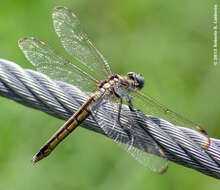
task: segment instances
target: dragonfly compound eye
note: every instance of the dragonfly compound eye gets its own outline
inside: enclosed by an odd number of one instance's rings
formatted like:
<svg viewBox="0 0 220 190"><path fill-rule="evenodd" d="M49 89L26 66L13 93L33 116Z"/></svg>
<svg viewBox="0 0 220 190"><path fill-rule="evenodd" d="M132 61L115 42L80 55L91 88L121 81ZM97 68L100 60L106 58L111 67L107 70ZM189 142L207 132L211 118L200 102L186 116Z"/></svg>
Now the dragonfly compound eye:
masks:
<svg viewBox="0 0 220 190"><path fill-rule="evenodd" d="M141 90L143 88L144 84L144 77L139 74L136 74L136 78L138 85L138 89Z"/></svg>

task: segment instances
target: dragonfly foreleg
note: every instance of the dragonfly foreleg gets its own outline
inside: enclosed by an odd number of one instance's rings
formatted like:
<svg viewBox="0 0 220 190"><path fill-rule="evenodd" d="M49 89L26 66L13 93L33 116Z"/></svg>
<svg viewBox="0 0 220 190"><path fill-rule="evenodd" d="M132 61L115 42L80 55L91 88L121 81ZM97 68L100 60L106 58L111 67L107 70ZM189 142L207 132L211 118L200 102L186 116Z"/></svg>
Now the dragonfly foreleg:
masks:
<svg viewBox="0 0 220 190"><path fill-rule="evenodd" d="M130 111L134 111L133 105L131 99L130 95L129 97L128 95L125 99L127 103L130 110Z"/></svg>
<svg viewBox="0 0 220 190"><path fill-rule="evenodd" d="M122 98L120 98L120 100L118 108L118 114L117 119L120 126L122 126L120 120L121 113L122 105Z"/></svg>

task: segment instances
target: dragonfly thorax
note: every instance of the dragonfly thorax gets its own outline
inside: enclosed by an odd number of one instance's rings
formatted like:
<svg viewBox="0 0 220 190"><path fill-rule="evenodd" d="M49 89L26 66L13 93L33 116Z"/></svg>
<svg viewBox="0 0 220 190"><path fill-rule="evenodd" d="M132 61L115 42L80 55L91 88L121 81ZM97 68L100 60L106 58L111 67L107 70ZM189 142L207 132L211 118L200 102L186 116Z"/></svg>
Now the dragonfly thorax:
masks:
<svg viewBox="0 0 220 190"><path fill-rule="evenodd" d="M141 90L144 85L144 78L139 74L137 74L133 72L129 72L126 76L123 77L123 76L116 74L109 75L107 79L103 80L98 83L98 88L100 89L101 93L105 93L104 92L110 95L114 95L117 97L122 97L127 96L130 91L134 91Z"/></svg>

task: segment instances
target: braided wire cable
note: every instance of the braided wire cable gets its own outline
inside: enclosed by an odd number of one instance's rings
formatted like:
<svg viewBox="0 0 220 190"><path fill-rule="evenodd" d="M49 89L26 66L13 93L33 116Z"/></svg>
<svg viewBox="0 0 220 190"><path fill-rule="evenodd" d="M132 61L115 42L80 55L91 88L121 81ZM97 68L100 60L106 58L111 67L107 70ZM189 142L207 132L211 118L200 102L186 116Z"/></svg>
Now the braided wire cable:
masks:
<svg viewBox="0 0 220 190"><path fill-rule="evenodd" d="M88 99L88 95L81 91L76 87L63 82L53 80L46 76L33 70L23 69L16 64L8 60L0 59L0 95L13 100L26 106L40 110L60 119L66 120ZM144 151L148 152L148 147L152 145L152 141L149 137L149 135L154 139L164 152L168 160L196 170L206 175L219 179L220 177L220 140L218 139L210 138L211 144L207 151L200 148L207 143L207 138L195 130L174 125L165 120L148 115L144 115L142 112L138 111L137 123L138 123L147 130L147 134L137 130L136 134L145 146ZM91 116L80 125L83 127L98 133L104 134L101 128L99 128ZM125 133L122 128L116 126L115 130L123 136ZM126 114L121 115L122 120L126 122ZM113 125L112 121L108 121L109 128ZM105 118L105 114L101 112L101 117ZM142 146L140 150L144 150ZM137 143L137 148L140 148Z"/></svg>

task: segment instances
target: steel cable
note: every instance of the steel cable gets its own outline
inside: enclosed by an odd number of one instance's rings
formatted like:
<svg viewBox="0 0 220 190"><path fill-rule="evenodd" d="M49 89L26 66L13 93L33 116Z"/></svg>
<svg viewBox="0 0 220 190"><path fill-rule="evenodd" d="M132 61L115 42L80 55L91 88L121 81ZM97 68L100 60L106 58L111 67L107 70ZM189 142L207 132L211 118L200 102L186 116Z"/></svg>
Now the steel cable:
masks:
<svg viewBox="0 0 220 190"><path fill-rule="evenodd" d="M33 70L23 69L16 64L8 60L0 59L0 95L15 101L26 106L40 110L60 119L66 120L87 100L88 96L87 94L81 91L76 87L60 81L55 81L44 75ZM138 124L146 129L146 133L144 133L137 128L136 134L139 139L144 145L144 151L148 152L148 147L152 145L151 136L163 150L168 160L196 170L204 174L220 179L220 140L212 138L210 138L211 144L208 150L200 149L207 142L207 138L198 132L194 130L185 127L175 126L167 121L159 118L153 117L149 115L145 115L138 110L134 117ZM82 127L103 134L105 133L99 128L94 120L90 117L81 124ZM122 128L116 126L115 131L121 135L125 134ZM121 115L122 120L126 123L127 119L126 113ZM108 121L109 128L113 125L112 121ZM124 112L128 111L127 106L123 106ZM101 118L105 119L105 113L101 113ZM141 148L137 143L136 147L143 150L143 145Z"/></svg>

